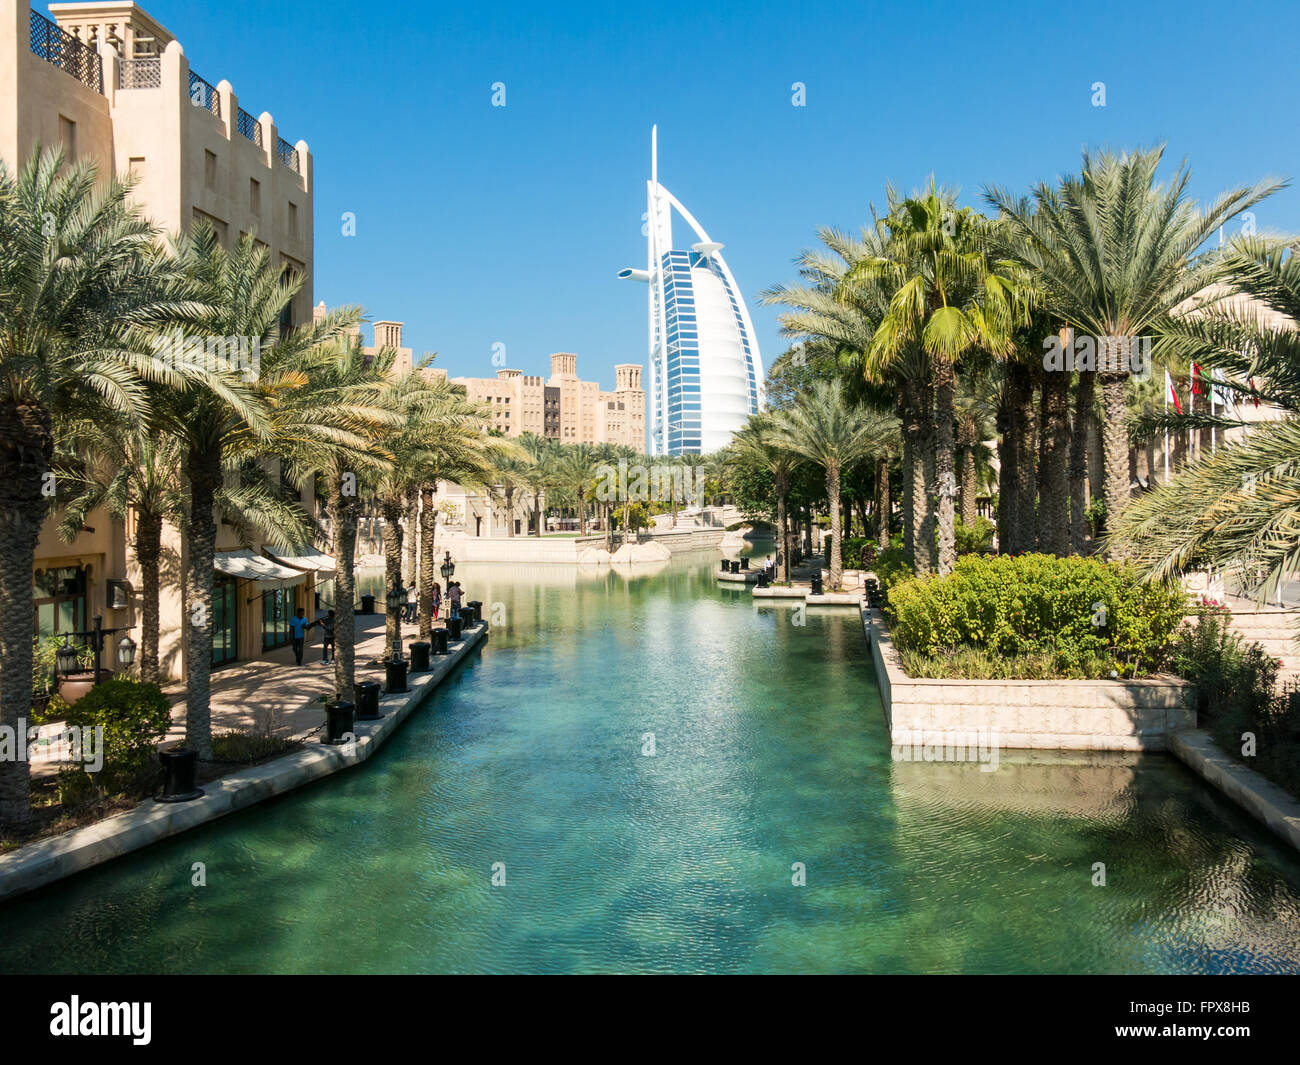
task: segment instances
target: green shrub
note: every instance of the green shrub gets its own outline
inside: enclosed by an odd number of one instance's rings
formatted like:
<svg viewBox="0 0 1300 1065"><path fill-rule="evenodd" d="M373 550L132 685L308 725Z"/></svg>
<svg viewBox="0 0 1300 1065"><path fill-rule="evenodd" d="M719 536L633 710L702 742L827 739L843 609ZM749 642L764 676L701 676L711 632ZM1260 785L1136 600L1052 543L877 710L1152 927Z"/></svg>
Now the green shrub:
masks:
<svg viewBox="0 0 1300 1065"><path fill-rule="evenodd" d="M955 524L955 538L956 550L959 555L974 554L986 554L991 550L995 527L993 521L978 515L972 525L966 525L958 518Z"/></svg>
<svg viewBox="0 0 1300 1065"><path fill-rule="evenodd" d="M900 545L891 544L888 549L878 552L873 569L880 586L883 599L888 602L891 591L895 586L905 583L915 578L915 569L907 559L905 549Z"/></svg>
<svg viewBox="0 0 1300 1065"><path fill-rule="evenodd" d="M1165 665L1170 637L1184 616L1186 594L1172 585L1141 582L1134 567L1094 559L1030 554L1015 557L971 555L960 558L950 576L902 581L891 586L885 607L898 648L930 657L973 648L1002 657L1051 655L1058 676L1088 675L1100 670L1126 676L1147 675Z"/></svg>
<svg viewBox="0 0 1300 1065"><path fill-rule="evenodd" d="M95 686L74 705L68 708L65 719L69 726L103 727L104 767L94 778L94 783L106 794L143 794L151 790L157 775L156 745L166 733L170 725L170 703L157 685L123 678L113 678Z"/></svg>

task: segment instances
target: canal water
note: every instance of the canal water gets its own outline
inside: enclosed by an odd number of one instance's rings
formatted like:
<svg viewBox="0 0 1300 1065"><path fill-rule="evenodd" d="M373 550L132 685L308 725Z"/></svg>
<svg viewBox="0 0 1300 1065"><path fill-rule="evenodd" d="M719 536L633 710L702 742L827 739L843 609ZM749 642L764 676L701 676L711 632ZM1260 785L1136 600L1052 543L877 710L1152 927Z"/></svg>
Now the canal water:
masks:
<svg viewBox="0 0 1300 1065"><path fill-rule="evenodd" d="M366 765L0 907L0 972L1300 972L1300 861L1167 756L1016 755L1005 751L998 766L893 761L867 650L855 612L756 605L745 591L716 585L711 556L665 563L657 571L466 565L457 569L469 598L482 600L493 624L490 639ZM204 866L207 886L193 886L195 862Z"/></svg>

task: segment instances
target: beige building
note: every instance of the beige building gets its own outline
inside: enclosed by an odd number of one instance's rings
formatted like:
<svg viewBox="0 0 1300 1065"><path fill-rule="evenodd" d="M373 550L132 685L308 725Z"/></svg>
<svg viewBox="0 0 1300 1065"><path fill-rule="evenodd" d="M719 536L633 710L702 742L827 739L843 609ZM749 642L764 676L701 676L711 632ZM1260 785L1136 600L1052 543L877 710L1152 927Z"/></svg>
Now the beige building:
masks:
<svg viewBox="0 0 1300 1065"><path fill-rule="evenodd" d="M281 138L271 114L245 111L228 80L210 81L191 68L186 52L166 29L133 2L53 3L49 19L22 0L0 0L0 155L13 173L27 161L36 145L61 145L71 160L93 159L103 174L131 172L137 181L130 196L165 233L181 232L204 217L225 244L251 233L276 261L306 280L284 315L288 325L311 319L313 246L312 159L306 143ZM57 536L58 513L48 519L37 548L35 633L47 634L86 630L98 614L106 627L128 627L139 644L139 575L130 549L135 529L97 511L72 545ZM258 545L243 553L232 525L219 525L214 627L214 664L256 656L287 641L287 620L296 605L311 608L316 577L328 573L328 559L298 557L299 567L272 562ZM159 662L164 676L182 677L184 612L180 584L184 547L176 529L164 529ZM115 668L116 636L103 664Z"/></svg>
<svg viewBox="0 0 1300 1065"><path fill-rule="evenodd" d="M500 369L494 378L450 378L452 383L464 386L470 400L490 407L492 426L508 436L519 436L526 432L564 443L607 443L631 447L639 453L645 450L645 393L641 385L641 365L621 363L615 367L615 390L603 391L597 382L579 380L577 373L577 356L571 353L551 354L551 377L524 375L520 370ZM446 370L432 369L427 372L446 378Z"/></svg>

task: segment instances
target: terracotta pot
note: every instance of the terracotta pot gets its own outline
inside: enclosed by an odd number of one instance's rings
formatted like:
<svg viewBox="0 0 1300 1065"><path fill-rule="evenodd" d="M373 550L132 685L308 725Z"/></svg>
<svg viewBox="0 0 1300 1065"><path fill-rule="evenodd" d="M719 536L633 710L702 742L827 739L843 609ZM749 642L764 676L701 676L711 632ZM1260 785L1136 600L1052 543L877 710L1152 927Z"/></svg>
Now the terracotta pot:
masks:
<svg viewBox="0 0 1300 1065"><path fill-rule="evenodd" d="M68 705L75 705L94 685L94 673L92 669L66 675L60 678L58 690L60 695ZM98 675L99 682L103 682L113 677L113 671L105 668L101 668Z"/></svg>

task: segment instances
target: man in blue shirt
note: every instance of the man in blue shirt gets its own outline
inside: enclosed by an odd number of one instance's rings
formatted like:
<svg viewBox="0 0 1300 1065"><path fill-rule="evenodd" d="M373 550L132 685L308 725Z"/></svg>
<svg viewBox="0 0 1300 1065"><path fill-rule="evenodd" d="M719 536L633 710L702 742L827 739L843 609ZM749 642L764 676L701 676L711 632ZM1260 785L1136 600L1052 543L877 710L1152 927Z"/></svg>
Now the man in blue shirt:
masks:
<svg viewBox="0 0 1300 1065"><path fill-rule="evenodd" d="M298 608L293 616L289 621L291 632L292 645L297 665L301 666L303 662L305 635L310 626L305 616L305 608Z"/></svg>

